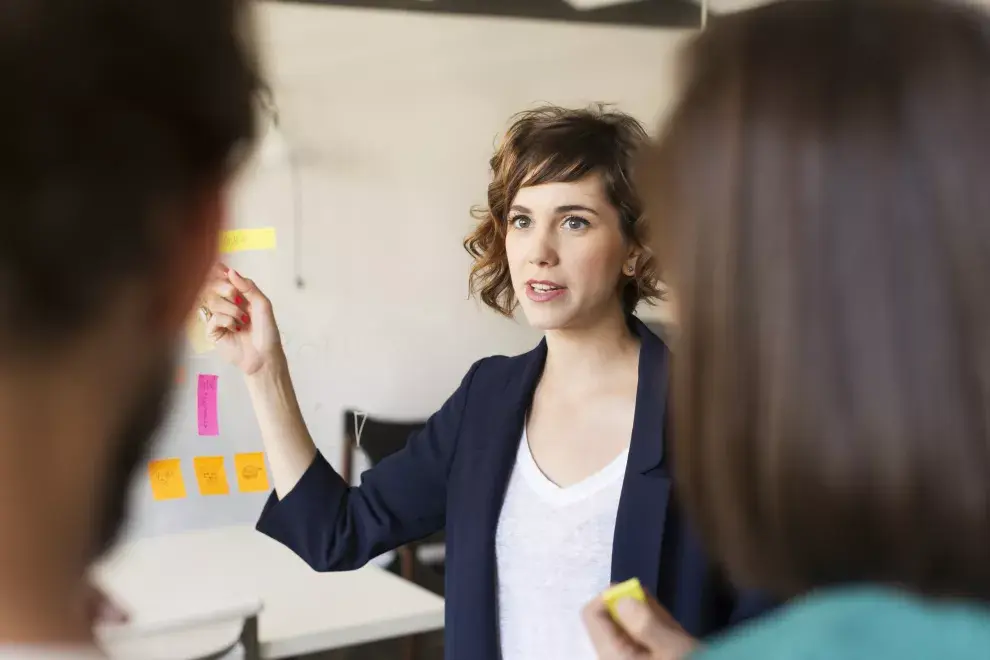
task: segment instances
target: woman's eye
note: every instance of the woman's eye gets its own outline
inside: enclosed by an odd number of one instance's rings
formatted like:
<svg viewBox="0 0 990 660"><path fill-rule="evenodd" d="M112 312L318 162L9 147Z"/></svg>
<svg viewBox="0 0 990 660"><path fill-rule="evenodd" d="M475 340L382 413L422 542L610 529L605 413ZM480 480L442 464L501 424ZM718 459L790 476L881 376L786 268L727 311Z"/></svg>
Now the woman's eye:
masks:
<svg viewBox="0 0 990 660"><path fill-rule="evenodd" d="M517 229L524 229L529 227L532 222L530 218L526 216L520 215L512 218L510 222L513 227Z"/></svg>
<svg viewBox="0 0 990 660"><path fill-rule="evenodd" d="M589 222L583 218L574 216L564 219L564 227L570 230L580 230L590 226Z"/></svg>

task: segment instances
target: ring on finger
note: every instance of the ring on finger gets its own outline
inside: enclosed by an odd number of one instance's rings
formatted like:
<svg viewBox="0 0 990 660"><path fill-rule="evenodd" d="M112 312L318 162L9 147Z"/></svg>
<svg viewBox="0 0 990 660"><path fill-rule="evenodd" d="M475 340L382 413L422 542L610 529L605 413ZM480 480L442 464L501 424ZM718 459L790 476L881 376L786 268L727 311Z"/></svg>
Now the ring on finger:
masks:
<svg viewBox="0 0 990 660"><path fill-rule="evenodd" d="M208 322L212 316L212 313L209 309L205 304L201 304L198 308L198 314L201 320L205 322Z"/></svg>

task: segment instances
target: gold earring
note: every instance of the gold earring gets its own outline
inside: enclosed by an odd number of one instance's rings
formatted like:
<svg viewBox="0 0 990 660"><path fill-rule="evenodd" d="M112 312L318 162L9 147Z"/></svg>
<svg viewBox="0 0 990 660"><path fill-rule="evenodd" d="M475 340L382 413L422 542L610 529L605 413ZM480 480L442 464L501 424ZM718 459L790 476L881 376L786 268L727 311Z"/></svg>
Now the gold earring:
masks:
<svg viewBox="0 0 990 660"><path fill-rule="evenodd" d="M624 267L624 271L627 276L631 276L635 274L635 267L632 265L627 265Z"/></svg>

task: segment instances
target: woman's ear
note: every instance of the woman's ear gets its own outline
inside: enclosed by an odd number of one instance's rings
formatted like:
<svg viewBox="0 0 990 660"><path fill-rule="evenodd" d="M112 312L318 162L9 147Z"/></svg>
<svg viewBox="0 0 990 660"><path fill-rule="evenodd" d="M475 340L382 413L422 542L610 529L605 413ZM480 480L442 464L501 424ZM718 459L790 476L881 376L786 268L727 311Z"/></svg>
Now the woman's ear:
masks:
<svg viewBox="0 0 990 660"><path fill-rule="evenodd" d="M623 264L622 272L624 276L632 277L636 276L640 262L641 252L639 249L632 249Z"/></svg>

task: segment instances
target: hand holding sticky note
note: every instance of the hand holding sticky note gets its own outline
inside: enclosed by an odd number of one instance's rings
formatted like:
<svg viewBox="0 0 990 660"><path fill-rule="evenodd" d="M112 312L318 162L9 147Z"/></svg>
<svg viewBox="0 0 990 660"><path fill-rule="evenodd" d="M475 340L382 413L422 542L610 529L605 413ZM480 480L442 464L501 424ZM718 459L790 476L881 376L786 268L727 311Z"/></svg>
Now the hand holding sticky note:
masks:
<svg viewBox="0 0 990 660"><path fill-rule="evenodd" d="M637 578L633 578L624 582L614 585L603 593L602 597L611 616L615 621L619 619L615 608L617 603L624 598L632 598L640 602L645 603L647 599L641 584Z"/></svg>
<svg viewBox="0 0 990 660"><path fill-rule="evenodd" d="M628 639L645 651L644 657L682 659L689 657L697 647L697 641L688 634L672 615L663 608L658 602L647 596L638 579L634 578L615 585L603 593L601 597L611 619L611 624L603 626L596 616L588 626L597 649L600 653L606 648L615 648L617 644L628 644Z"/></svg>

